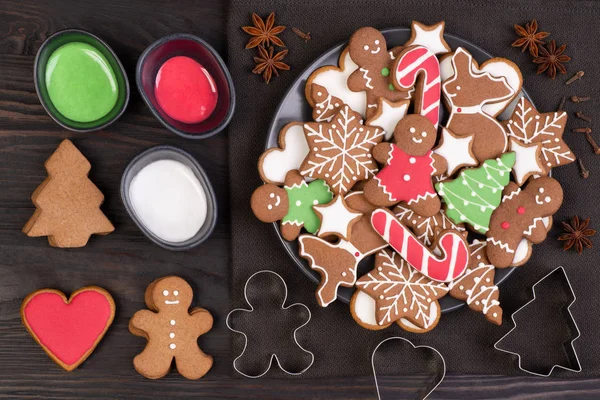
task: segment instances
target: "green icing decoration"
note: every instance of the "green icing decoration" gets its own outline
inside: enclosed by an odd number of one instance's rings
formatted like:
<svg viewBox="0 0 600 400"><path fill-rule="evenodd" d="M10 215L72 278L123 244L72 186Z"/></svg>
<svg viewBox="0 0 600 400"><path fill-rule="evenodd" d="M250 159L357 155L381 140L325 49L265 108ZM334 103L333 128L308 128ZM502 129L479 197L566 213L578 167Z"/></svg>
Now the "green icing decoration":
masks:
<svg viewBox="0 0 600 400"><path fill-rule="evenodd" d="M389 76L390 72L390 70L386 67L384 67L381 71L381 75L386 77Z"/></svg>
<svg viewBox="0 0 600 400"><path fill-rule="evenodd" d="M299 185L294 185L290 187L286 186L283 188L287 191L289 203L289 210L281 222L299 225L303 224L305 230L311 233L317 232L320 226L320 220L312 207L316 205L329 203L332 199L333 195L325 181L319 179L314 181L309 184L303 182Z"/></svg>
<svg viewBox="0 0 600 400"><path fill-rule="evenodd" d="M468 223L477 231L481 233L487 232L492 213L501 203L503 189L510 182L510 173L515 161L515 152L502 154L501 158L486 160L479 168L466 169L461 172L456 179L446 182L440 182L435 185L438 193L447 205L446 214L454 223Z"/></svg>
<svg viewBox="0 0 600 400"><path fill-rule="evenodd" d="M394 91L395 89L395 88L391 82L388 87L389 87L390 90Z"/></svg>

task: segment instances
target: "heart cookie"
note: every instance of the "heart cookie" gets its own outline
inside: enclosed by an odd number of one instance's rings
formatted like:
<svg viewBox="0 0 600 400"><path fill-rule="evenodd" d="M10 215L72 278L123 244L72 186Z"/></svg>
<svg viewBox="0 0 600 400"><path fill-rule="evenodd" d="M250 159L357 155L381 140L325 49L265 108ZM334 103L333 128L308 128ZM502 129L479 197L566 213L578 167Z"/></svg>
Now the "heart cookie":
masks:
<svg viewBox="0 0 600 400"><path fill-rule="evenodd" d="M115 304L111 295L104 289L94 286L88 286L75 291L68 299L64 293L54 289L42 289L29 294L24 300L21 307L21 314L22 322L34 339L55 362L67 371L72 371L89 357L104 335L113 321L115 313Z"/></svg>

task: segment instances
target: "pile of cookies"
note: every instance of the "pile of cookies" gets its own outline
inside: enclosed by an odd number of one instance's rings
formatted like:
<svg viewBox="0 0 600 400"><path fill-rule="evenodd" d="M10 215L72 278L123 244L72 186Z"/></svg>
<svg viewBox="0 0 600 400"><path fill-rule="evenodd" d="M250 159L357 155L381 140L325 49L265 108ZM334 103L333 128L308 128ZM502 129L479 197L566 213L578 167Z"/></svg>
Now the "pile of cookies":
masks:
<svg viewBox="0 0 600 400"><path fill-rule="evenodd" d="M265 184L254 190L250 204L256 217L264 222L281 221L281 234L287 241L299 240L299 253L321 277L316 299L323 308L336 299L339 286L357 288L350 304L352 316L363 328L382 329L394 323L411 332L427 332L436 326L441 315L440 298L447 295L466 302L472 310L483 313L490 322L501 325L502 319L498 288L494 283L495 269L523 265L531 255L532 244L543 242L551 225L551 219L562 203L563 194L560 184L548 175L552 168L573 162L576 158L562 138L567 118L566 112L539 113L525 97L519 98L523 78L516 64L498 57L479 64L463 47L452 50L443 38L444 22L429 27L413 21L411 38L402 46L387 48L385 36L370 26L355 31L341 55L338 66L325 66L314 71L306 82L306 99L313 109L313 121L288 123L279 133L279 147L267 150L259 159L258 170ZM357 277L358 263L375 253L372 271ZM500 122L495 118L512 103L516 104L511 119ZM440 119L441 100L450 115L442 126Z"/></svg>

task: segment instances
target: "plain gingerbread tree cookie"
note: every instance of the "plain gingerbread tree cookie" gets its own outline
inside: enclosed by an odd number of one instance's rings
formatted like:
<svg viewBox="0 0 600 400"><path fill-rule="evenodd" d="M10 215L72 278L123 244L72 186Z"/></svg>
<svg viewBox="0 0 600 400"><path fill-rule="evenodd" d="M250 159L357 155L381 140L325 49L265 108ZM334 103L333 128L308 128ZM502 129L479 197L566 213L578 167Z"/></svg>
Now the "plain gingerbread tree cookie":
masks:
<svg viewBox="0 0 600 400"><path fill-rule="evenodd" d="M145 301L149 310L142 310L135 313L129 324L129 329L132 334L146 338L148 342L144 350L133 359L134 366L137 372L149 379L159 379L168 374L174 360L178 372L187 379L199 379L211 369L214 358L202 352L197 343L198 337L206 333L213 327L213 317L207 310L198 307L190 309L193 298L193 290L185 280L176 276L167 276L156 280L149 285L145 293Z"/></svg>

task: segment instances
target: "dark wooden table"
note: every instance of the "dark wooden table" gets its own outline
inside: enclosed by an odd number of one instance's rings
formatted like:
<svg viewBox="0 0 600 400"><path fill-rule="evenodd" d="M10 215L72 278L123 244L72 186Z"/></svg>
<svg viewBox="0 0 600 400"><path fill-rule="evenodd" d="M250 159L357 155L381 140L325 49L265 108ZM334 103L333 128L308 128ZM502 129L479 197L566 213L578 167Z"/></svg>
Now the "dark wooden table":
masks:
<svg viewBox="0 0 600 400"><path fill-rule="evenodd" d="M202 141L184 140L167 131L148 111L133 85L130 106L120 120L105 130L89 134L75 134L61 128L46 115L36 96L32 77L35 53L44 39L57 30L71 27L88 30L106 40L120 57L133 84L136 60L146 46L162 36L177 32L187 32L203 37L224 56L226 3L215 0L129 0L1 0L0 5L0 397L5 398L180 398L212 398L281 399L334 398L355 399L376 397L372 377L320 380L239 379L232 376L229 333L223 321L231 307L229 299L229 235L227 145L227 133ZM219 223L210 240L192 251L177 253L166 251L148 241L129 218L120 200L119 189L121 174L129 160L142 150L158 144L177 145L191 152L205 168L215 188L220 206ZM199 381L186 381L175 372L157 382L145 379L133 370L132 359L144 347L145 341L128 333L127 324L134 312L143 308L143 290L153 279L168 274L181 275L193 285L196 297L195 302L211 311L215 319L215 328L200 340L201 347L215 358L215 365L208 375ZM20 230L34 210L29 196L47 175L42 164L63 138L71 138L92 163L91 178L107 197L103 209L117 229L107 237L94 237L85 248L67 250L50 248L45 238L27 238ZM113 294L118 307L115 321L101 344L87 361L73 373L66 373L54 364L31 338L21 324L19 312L21 301L29 292L46 287L58 288L68 293L82 286L93 284L102 286ZM560 380L525 377L473 376L449 375L431 398L500 398L579 399L600 397L600 380ZM398 378L398 383L406 388L397 397L405 396L412 388L410 378Z"/></svg>

